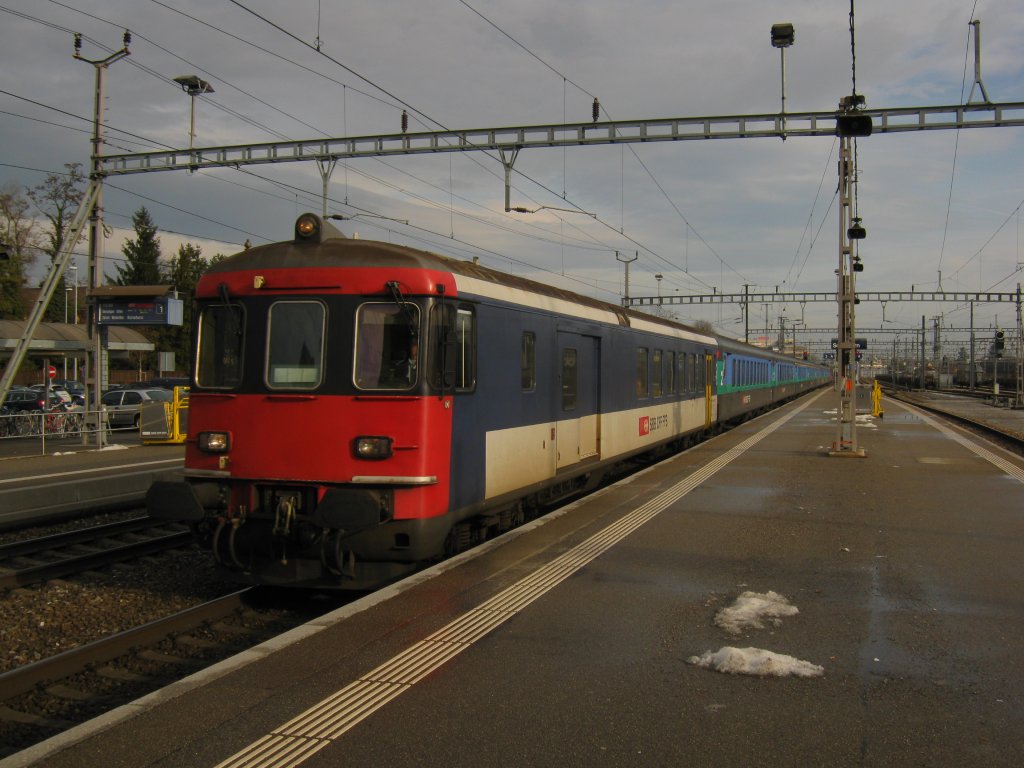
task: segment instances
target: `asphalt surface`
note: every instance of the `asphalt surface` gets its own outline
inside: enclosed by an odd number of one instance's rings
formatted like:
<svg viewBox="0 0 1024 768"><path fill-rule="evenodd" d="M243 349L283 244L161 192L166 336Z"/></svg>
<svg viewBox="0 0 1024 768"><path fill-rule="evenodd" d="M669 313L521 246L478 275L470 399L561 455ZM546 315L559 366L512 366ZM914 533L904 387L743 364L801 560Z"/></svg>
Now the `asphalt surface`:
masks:
<svg viewBox="0 0 1024 768"><path fill-rule="evenodd" d="M858 434L867 458L828 458L835 430L832 396L807 397L614 486L514 536L370 596L264 648L250 652L55 741L0 762L0 766L215 766L219 765L558 766L1016 766L1024 762L1024 559L1024 467L1021 460L904 405L887 401L884 419L865 422ZM726 646L762 648L822 666L823 676L768 678L718 673L687 662L691 657ZM714 623L715 615L745 591L781 593L800 611L776 624L731 635ZM315 707L330 727L286 722ZM260 760L271 747L292 757Z"/></svg>
<svg viewBox="0 0 1024 768"><path fill-rule="evenodd" d="M0 441L0 530L30 523L39 524L60 519L70 514L117 509L142 505L146 493L153 480L171 477L183 467L184 447L179 445L143 445L137 430L112 431L105 447L99 451L94 445L84 444L81 438L49 438L44 442L38 437L8 438Z"/></svg>

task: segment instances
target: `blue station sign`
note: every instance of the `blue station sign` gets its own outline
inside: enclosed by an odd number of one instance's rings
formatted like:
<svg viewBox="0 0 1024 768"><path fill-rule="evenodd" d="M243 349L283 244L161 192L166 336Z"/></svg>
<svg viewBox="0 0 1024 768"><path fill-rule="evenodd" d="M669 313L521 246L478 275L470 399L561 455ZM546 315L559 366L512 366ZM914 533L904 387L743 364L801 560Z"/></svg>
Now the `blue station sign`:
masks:
<svg viewBox="0 0 1024 768"><path fill-rule="evenodd" d="M98 324L103 325L183 325L183 302L179 299L163 296L151 298L97 298Z"/></svg>

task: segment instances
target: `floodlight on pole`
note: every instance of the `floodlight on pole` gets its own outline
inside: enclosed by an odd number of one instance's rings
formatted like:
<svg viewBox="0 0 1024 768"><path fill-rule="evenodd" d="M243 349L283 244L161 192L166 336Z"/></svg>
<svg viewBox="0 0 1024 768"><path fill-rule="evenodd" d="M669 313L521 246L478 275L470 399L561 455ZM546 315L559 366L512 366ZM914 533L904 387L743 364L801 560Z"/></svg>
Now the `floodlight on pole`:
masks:
<svg viewBox="0 0 1024 768"><path fill-rule="evenodd" d="M189 149L193 149L195 133L195 97L198 95L213 93L214 89L210 83L201 79L196 75L175 77L174 81L180 85L183 91L189 95L191 100L191 113L189 137Z"/></svg>
<svg viewBox="0 0 1024 768"><path fill-rule="evenodd" d="M785 49L793 45L795 38L795 31L792 23L781 23L771 26L771 44L780 50L781 62L781 85L782 83L780 122L781 138L786 140L785 127L786 99L786 78Z"/></svg>

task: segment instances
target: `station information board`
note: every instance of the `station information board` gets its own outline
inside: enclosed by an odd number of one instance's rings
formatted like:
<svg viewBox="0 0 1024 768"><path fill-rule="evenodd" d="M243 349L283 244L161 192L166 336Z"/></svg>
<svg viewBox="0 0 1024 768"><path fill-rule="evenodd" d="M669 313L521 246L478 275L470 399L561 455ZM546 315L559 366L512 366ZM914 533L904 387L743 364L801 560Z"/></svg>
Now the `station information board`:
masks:
<svg viewBox="0 0 1024 768"><path fill-rule="evenodd" d="M98 314L98 323L102 325L182 325L183 315L183 304L182 300L166 297L158 297L151 299L135 299L101 298L97 300Z"/></svg>

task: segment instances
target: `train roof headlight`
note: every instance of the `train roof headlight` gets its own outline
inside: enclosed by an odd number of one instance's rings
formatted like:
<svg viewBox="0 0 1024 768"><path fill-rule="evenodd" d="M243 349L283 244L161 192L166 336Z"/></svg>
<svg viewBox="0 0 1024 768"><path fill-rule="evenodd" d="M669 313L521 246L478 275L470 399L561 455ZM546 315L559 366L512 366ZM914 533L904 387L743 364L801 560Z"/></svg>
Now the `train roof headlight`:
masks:
<svg viewBox="0 0 1024 768"><path fill-rule="evenodd" d="M295 230L295 236L296 242L307 241L312 240L319 241L322 224L321 220L317 215L310 213L304 213L296 219Z"/></svg>
<svg viewBox="0 0 1024 768"><path fill-rule="evenodd" d="M211 453L227 453L230 449L230 435L226 432L200 432L198 436L198 445L201 451Z"/></svg>
<svg viewBox="0 0 1024 768"><path fill-rule="evenodd" d="M354 444L354 450L356 457L364 459L377 460L386 459L392 457L392 446L393 440L389 437L377 436L360 436L355 439Z"/></svg>

